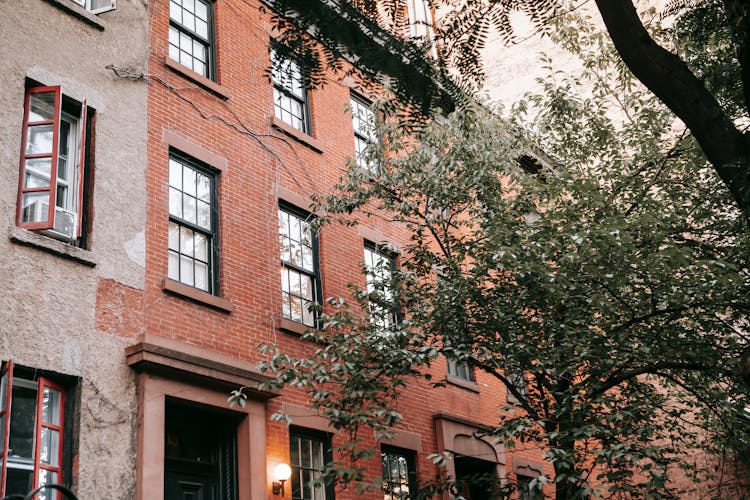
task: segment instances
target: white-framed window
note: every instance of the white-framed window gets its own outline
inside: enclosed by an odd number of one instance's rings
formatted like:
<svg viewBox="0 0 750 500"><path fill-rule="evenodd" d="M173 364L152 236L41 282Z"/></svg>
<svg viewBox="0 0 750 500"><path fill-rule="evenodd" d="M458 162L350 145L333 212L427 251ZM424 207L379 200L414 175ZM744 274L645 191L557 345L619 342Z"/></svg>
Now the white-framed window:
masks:
<svg viewBox="0 0 750 500"><path fill-rule="evenodd" d="M350 94L350 107L352 115L355 149L355 159L358 166L371 170L375 167L365 156L365 150L377 141L374 131L375 123L375 118L369 102L363 98L355 94Z"/></svg>
<svg viewBox="0 0 750 500"><path fill-rule="evenodd" d="M302 70L297 62L291 59L282 56L272 48L271 53L274 108L275 117L307 135L311 131L307 93L304 81Z"/></svg>
<svg viewBox="0 0 750 500"><path fill-rule="evenodd" d="M170 14L169 37L169 57L204 77L215 80L212 57L213 47L212 11L213 3L207 0L169 0Z"/></svg>
<svg viewBox="0 0 750 500"><path fill-rule="evenodd" d="M66 241L82 243L84 224L84 190L87 174L87 119L90 112L85 101L80 103L64 97L59 86L32 86L27 88L25 100L17 211L17 226L32 230L39 230L49 236Z"/></svg>
<svg viewBox="0 0 750 500"><path fill-rule="evenodd" d="M88 11L94 14L97 14L116 9L116 0L72 0L76 3Z"/></svg>

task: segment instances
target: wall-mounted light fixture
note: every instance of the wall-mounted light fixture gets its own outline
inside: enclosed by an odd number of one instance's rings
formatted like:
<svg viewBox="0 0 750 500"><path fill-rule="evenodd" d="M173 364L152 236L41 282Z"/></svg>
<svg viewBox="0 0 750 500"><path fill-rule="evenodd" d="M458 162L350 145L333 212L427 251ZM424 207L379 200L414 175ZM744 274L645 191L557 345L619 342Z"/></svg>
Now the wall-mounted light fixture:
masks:
<svg viewBox="0 0 750 500"><path fill-rule="evenodd" d="M286 481L290 478L291 474L291 469L289 465L285 463L280 463L275 467L273 475L272 490L274 495L278 495L280 493L283 498L284 495L284 486Z"/></svg>

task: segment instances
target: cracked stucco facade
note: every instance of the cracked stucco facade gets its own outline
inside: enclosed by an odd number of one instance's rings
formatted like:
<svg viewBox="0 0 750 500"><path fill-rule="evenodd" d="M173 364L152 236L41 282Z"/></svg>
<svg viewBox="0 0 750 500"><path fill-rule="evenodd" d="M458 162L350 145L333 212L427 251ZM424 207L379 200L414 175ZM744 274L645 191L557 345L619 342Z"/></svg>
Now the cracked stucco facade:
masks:
<svg viewBox="0 0 750 500"><path fill-rule="evenodd" d="M146 155L146 82L118 78L105 66L129 67L144 71L148 55L147 1L139 0L117 0L117 10L86 18L71 0L1 0L0 24L3 40L1 51L4 69L0 76L0 256L0 360L79 378L77 412L69 421L73 426L72 483L81 499L132 499L135 480L136 393L133 373L125 364L124 348L128 340L111 332L97 330L96 315L97 291L102 281L114 282L134 290L143 290L144 275L145 181ZM62 85L62 93L78 101L85 100L95 110L92 227L87 251L65 248L65 244L15 227L25 82L28 78L46 85ZM66 252L81 259L58 255Z"/></svg>

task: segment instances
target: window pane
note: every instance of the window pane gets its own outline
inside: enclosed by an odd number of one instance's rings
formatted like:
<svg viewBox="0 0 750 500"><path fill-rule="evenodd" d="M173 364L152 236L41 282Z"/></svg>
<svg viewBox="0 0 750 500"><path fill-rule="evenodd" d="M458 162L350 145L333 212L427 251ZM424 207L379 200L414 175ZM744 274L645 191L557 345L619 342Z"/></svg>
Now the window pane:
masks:
<svg viewBox="0 0 750 500"><path fill-rule="evenodd" d="M10 425L12 431L9 437L9 458L29 462L33 461L36 414L36 403L37 391L15 383L12 392L12 397Z"/></svg>
<svg viewBox="0 0 750 500"><path fill-rule="evenodd" d="M203 20L207 20L208 17L207 14L208 11L206 3L200 0L198 0L195 5L195 12L197 17Z"/></svg>
<svg viewBox="0 0 750 500"><path fill-rule="evenodd" d="M192 196L196 196L196 171L188 167L184 167L183 172L183 184L182 188L183 192L190 194Z"/></svg>
<svg viewBox="0 0 750 500"><path fill-rule="evenodd" d="M204 263L199 262L195 260L195 287L208 292L208 285L209 281L208 276L208 266Z"/></svg>
<svg viewBox="0 0 750 500"><path fill-rule="evenodd" d="M31 469L23 468L15 468L9 462L8 466L6 480L6 490L5 492L7 495L16 494L24 496L33 489L33 465Z"/></svg>
<svg viewBox="0 0 750 500"><path fill-rule="evenodd" d="M206 202L210 202L210 195L211 197L210 188L210 178L207 176L202 174L198 174L196 179L197 183L197 197L201 200Z"/></svg>
<svg viewBox="0 0 750 500"><path fill-rule="evenodd" d="M206 236L200 233L195 232L193 240L194 244L194 254L195 258L204 262L208 262L208 240Z"/></svg>
<svg viewBox="0 0 750 500"><path fill-rule="evenodd" d="M183 217L182 210L182 201L180 192L170 186L169 191L169 213L174 216L182 218Z"/></svg>
<svg viewBox="0 0 750 500"><path fill-rule="evenodd" d="M59 466L59 431L45 427L42 427L41 432L41 438L40 459L41 463L53 466Z"/></svg>
<svg viewBox="0 0 750 500"><path fill-rule="evenodd" d="M183 255L193 256L193 236L194 232L191 230L181 226L180 231L180 250Z"/></svg>
<svg viewBox="0 0 750 500"><path fill-rule="evenodd" d="M193 273L193 260L190 258L185 256L181 256L180 261L180 282L193 286L194 282Z"/></svg>
<svg viewBox="0 0 750 500"><path fill-rule="evenodd" d="M30 193L24 193L22 199L22 204L21 217L23 223L34 222L47 222L49 213L49 192L34 192Z"/></svg>
<svg viewBox="0 0 750 500"><path fill-rule="evenodd" d="M197 203L197 224L202 227L206 229L211 229L211 220L210 205L207 203L199 200Z"/></svg>
<svg viewBox="0 0 750 500"><path fill-rule="evenodd" d="M280 236L280 258L282 261L291 262L290 251L291 253L290 241L287 236Z"/></svg>
<svg viewBox="0 0 750 500"><path fill-rule="evenodd" d="M170 158L169 163L169 185L174 187L179 190L183 189L182 188L182 165L176 161Z"/></svg>
<svg viewBox="0 0 750 500"><path fill-rule="evenodd" d="M38 481L39 485L52 484L57 484L57 473L43 469L40 469L39 472ZM38 495L38 500L52 500L56 498L55 490L50 489L46 489L41 491Z"/></svg>
<svg viewBox="0 0 750 500"><path fill-rule="evenodd" d="M39 125L29 126L27 132L27 137L26 154L52 154L53 130L53 125Z"/></svg>
<svg viewBox="0 0 750 500"><path fill-rule="evenodd" d="M54 119L54 98L55 94L52 92L44 92L31 94L29 103L30 107L28 119L28 122L49 121Z"/></svg>
<svg viewBox="0 0 750 500"><path fill-rule="evenodd" d="M197 223L196 210L196 200L191 196L183 193L182 198L183 217L182 218L191 223Z"/></svg>
<svg viewBox="0 0 750 500"><path fill-rule="evenodd" d="M169 225L169 229L168 248L171 250L179 251L180 246L179 233L179 227L176 223L170 222Z"/></svg>
<svg viewBox="0 0 750 500"><path fill-rule="evenodd" d="M25 161L25 188L45 187L49 186L51 174L51 157L46 158L30 158Z"/></svg>
<svg viewBox="0 0 750 500"><path fill-rule="evenodd" d="M170 19L180 22L182 21L182 10L176 2L172 1L170 3Z"/></svg>
<svg viewBox="0 0 750 500"><path fill-rule="evenodd" d="M198 19L196 19L195 22L196 33L205 39L208 39L208 25L206 21Z"/></svg>
<svg viewBox="0 0 750 500"><path fill-rule="evenodd" d="M42 422L60 426L61 399L61 395L60 391L46 386L43 390L42 403Z"/></svg>
<svg viewBox="0 0 750 500"><path fill-rule="evenodd" d="M0 411L4 410L6 405L7 400L8 372L4 373L0 379ZM0 440L0 443L5 442L2 440Z"/></svg>
<svg viewBox="0 0 750 500"><path fill-rule="evenodd" d="M170 251L168 259L168 277L174 280L179 281L179 254L175 252Z"/></svg>

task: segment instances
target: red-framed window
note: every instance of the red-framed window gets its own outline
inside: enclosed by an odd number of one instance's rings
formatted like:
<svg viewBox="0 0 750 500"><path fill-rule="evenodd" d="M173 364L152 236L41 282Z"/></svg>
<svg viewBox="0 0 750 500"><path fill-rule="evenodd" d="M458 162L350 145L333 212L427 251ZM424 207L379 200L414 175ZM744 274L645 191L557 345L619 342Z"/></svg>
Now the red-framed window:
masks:
<svg viewBox="0 0 750 500"><path fill-rule="evenodd" d="M17 212L17 226L32 230L44 230L52 237L72 241L81 237L83 226L83 208L86 162L87 112L86 101L76 103L63 97L59 86L33 86L26 89L21 146Z"/></svg>
<svg viewBox="0 0 750 500"><path fill-rule="evenodd" d="M3 399L0 403L0 424L3 428L0 432L0 455L2 462L0 482L0 497L17 494L26 495L32 490L47 484L63 484L63 462L64 414L66 392L64 388L45 377L40 376L34 380L14 375L13 362L4 364L0 377L0 395ZM61 500L61 494L54 490L46 489L41 491L34 497L38 500Z"/></svg>

